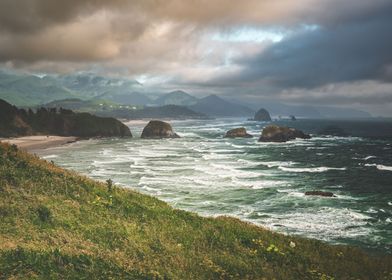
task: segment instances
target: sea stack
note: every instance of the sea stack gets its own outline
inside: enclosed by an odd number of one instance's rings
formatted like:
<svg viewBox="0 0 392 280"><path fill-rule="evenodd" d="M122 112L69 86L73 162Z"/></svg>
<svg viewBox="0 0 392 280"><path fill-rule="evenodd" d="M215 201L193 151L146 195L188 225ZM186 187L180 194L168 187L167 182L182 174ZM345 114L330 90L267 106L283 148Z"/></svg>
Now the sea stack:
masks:
<svg viewBox="0 0 392 280"><path fill-rule="evenodd" d="M276 125L271 125L269 126L268 126L263 129L261 137L259 138L259 142L284 142L296 139L296 138L307 139L311 139L310 135L306 134L300 130L298 130L294 128L285 127L281 127Z"/></svg>
<svg viewBox="0 0 392 280"><path fill-rule="evenodd" d="M172 138L180 138L173 130L171 125L169 123L157 120L151 120L144 128L142 133L141 138L148 139L153 139Z"/></svg>
<svg viewBox="0 0 392 280"><path fill-rule="evenodd" d="M315 196L332 197L336 197L332 192L318 191L308 191L304 193L306 194L304 195L309 196Z"/></svg>
<svg viewBox="0 0 392 280"><path fill-rule="evenodd" d="M271 118L269 113L266 109L262 108L258 110L255 115L253 120L256 121L271 121Z"/></svg>
<svg viewBox="0 0 392 280"><path fill-rule="evenodd" d="M238 128L232 129L226 132L225 138L235 138L239 137L246 138L252 138L253 136L247 133L246 129L243 127Z"/></svg>

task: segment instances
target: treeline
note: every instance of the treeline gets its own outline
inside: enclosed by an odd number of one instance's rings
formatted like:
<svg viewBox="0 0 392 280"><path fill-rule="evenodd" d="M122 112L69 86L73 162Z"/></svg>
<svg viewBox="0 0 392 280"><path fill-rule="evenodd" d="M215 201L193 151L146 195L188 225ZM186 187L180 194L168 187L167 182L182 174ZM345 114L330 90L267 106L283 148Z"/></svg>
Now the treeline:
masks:
<svg viewBox="0 0 392 280"><path fill-rule="evenodd" d="M108 118L98 117L88 113L76 113L70 110L61 108L40 108L36 110L18 108L0 99L0 136L5 137L24 136L31 135L48 134L64 136L94 137L97 136L132 136L128 127L119 121L113 118Z"/></svg>

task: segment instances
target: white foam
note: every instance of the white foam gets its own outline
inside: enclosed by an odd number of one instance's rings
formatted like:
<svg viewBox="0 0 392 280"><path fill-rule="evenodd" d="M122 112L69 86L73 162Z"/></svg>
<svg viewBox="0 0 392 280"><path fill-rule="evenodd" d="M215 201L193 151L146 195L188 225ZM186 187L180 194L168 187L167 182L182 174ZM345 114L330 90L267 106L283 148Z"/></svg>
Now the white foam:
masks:
<svg viewBox="0 0 392 280"><path fill-rule="evenodd" d="M268 162L261 162L258 164L266 166L269 168L278 167L282 167L292 166L298 163L290 161L285 162L281 161L272 161Z"/></svg>
<svg viewBox="0 0 392 280"><path fill-rule="evenodd" d="M289 168L282 166L280 166L277 168L283 171L292 172L305 173L303 172L314 173L319 173L326 172L332 170L346 170L346 168L345 167L341 168L327 167L320 167L302 168Z"/></svg>
<svg viewBox="0 0 392 280"><path fill-rule="evenodd" d="M286 230L299 233L304 233L309 236L319 239L330 240L346 237L352 238L362 236L367 236L371 234L372 230L366 226L367 222L371 217L347 208L339 209L340 208L322 207L318 209L297 209L293 212L280 214L267 218L261 218L260 222L270 228L277 230L282 230L281 225Z"/></svg>
<svg viewBox="0 0 392 280"><path fill-rule="evenodd" d="M370 167L373 166L377 168L379 170L388 171L392 171L392 166L388 166L379 164L365 164L364 166Z"/></svg>
<svg viewBox="0 0 392 280"><path fill-rule="evenodd" d="M376 158L376 156L368 156L362 159L365 160L366 160L366 161L373 158Z"/></svg>
<svg viewBox="0 0 392 280"><path fill-rule="evenodd" d="M53 155L49 155L41 157L44 159L51 159L56 158L59 156L54 154Z"/></svg>

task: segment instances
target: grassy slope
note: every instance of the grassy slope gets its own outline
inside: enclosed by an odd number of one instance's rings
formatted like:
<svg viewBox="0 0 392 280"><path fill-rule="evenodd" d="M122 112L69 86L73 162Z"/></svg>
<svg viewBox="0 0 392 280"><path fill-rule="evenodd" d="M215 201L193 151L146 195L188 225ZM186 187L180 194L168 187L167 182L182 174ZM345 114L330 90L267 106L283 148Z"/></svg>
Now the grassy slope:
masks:
<svg viewBox="0 0 392 280"><path fill-rule="evenodd" d="M392 259L388 257L379 258L368 255L356 248L328 245L318 241L285 236L228 217L204 218L192 213L174 209L158 199L129 190L117 189L110 191L106 185L64 170L8 145L0 144L0 278L47 278L90 279L127 278L158 279L162 278L177 279L276 279L343 279L388 279L391 275ZM290 247L290 240L296 244L295 248Z"/></svg>

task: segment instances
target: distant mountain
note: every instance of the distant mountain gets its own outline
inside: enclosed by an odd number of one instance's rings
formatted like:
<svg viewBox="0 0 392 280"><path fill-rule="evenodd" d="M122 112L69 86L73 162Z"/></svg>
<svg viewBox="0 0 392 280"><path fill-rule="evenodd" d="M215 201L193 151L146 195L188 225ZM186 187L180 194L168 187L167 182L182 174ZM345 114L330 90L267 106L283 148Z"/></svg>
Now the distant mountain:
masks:
<svg viewBox="0 0 392 280"><path fill-rule="evenodd" d="M105 94L114 96L128 94L140 88L141 84L134 80L122 78L116 78L106 77L88 73L82 73L78 74L65 75L56 77L56 78L61 84L61 85L70 90L76 92L85 99L99 96Z"/></svg>
<svg viewBox="0 0 392 280"><path fill-rule="evenodd" d="M131 120L134 119L148 119L156 118L179 119L207 119L208 117L201 113L196 112L188 108L183 106L173 105L166 105L164 106L146 107L137 109L121 108L114 109L110 110L97 111L96 114L100 116L109 116L118 118Z"/></svg>
<svg viewBox="0 0 392 280"><path fill-rule="evenodd" d="M137 92L109 92L98 96L94 99L98 99L112 101L116 103L127 105L137 105L141 106L148 105L153 103L153 101L145 95L141 93Z"/></svg>
<svg viewBox="0 0 392 280"><path fill-rule="evenodd" d="M110 101L98 99L87 100L83 100L75 98L71 99L56 100L37 107L41 106L47 108L56 108L60 109L60 108L72 110L74 111L94 113L98 111L105 110L109 110L115 108L119 108L124 107L119 104Z"/></svg>
<svg viewBox="0 0 392 280"><path fill-rule="evenodd" d="M100 100L96 99L90 100L68 99L50 102L43 106L47 108L60 108L74 110L80 112L88 112L100 116L112 117L124 119L133 119L156 118L186 119L204 119L208 117L203 114L193 111L187 107L174 105L156 106L152 107L144 106L127 105L115 103L105 100Z"/></svg>
<svg viewBox="0 0 392 280"><path fill-rule="evenodd" d="M32 75L16 75L3 72L0 72L0 98L12 104L19 106L32 106L37 105L58 99L71 98L78 97L75 93L64 87L54 79L46 77L40 77Z"/></svg>
<svg viewBox="0 0 392 280"><path fill-rule="evenodd" d="M0 137L6 137L21 136L42 134L46 135L51 134L63 136L95 137L98 136L132 136L128 127L119 121L113 118L104 118L95 116L88 113L75 113L70 110L63 109L59 110L56 109L38 108L35 113L33 110L18 109L0 98Z"/></svg>
<svg viewBox="0 0 392 280"><path fill-rule="evenodd" d="M245 106L232 103L215 95L210 95L198 100L196 104L187 107L193 110L213 117L250 117L254 115L254 110L251 109Z"/></svg>
<svg viewBox="0 0 392 280"><path fill-rule="evenodd" d="M111 78L89 74L77 74L56 76L54 75L48 75L41 77L33 75L28 75L14 74L0 71L0 98L4 99L12 104L19 106L33 106L43 104L52 101L62 99L76 98L84 100L104 95L110 100L121 103L122 102L129 104L133 102L136 105L143 105L151 103L151 100L141 94L135 93L135 90L141 87L140 83L134 80L118 78Z"/></svg>
<svg viewBox="0 0 392 280"><path fill-rule="evenodd" d="M155 103L159 105L173 105L186 106L190 106L196 104L198 100L197 98L183 91L174 91L169 93L159 97L159 98L155 100Z"/></svg>

